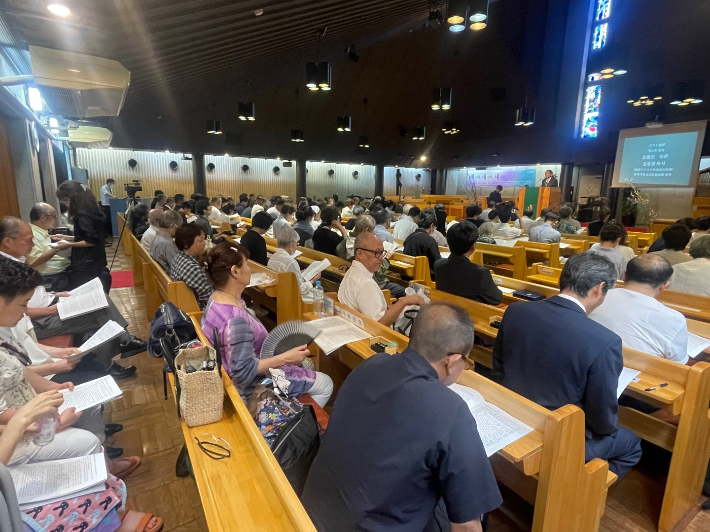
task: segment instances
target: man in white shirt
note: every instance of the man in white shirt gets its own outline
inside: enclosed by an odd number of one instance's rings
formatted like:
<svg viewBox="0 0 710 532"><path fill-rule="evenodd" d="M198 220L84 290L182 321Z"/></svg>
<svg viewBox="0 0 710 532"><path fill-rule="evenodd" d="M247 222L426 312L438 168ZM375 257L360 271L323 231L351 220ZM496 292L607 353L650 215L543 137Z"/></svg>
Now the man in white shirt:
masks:
<svg viewBox="0 0 710 532"><path fill-rule="evenodd" d="M271 216L273 220L276 220L281 212L282 208L285 203L285 201L282 197L278 197L275 201L273 206L267 209L266 213Z"/></svg>
<svg viewBox="0 0 710 532"><path fill-rule="evenodd" d="M523 217L519 218L514 221L514 227L517 228L522 229L524 232L529 229L530 225L534 223L534 220L532 219L533 213L533 209L527 209L523 211Z"/></svg>
<svg viewBox="0 0 710 532"><path fill-rule="evenodd" d="M624 235L625 230L617 223L607 223L602 228L599 236L600 242L593 245L587 253L596 254L604 257L613 263L616 269L617 279L621 279L626 268L627 259L616 249Z"/></svg>
<svg viewBox="0 0 710 532"><path fill-rule="evenodd" d="M209 221L217 225L223 222L230 222L229 216L221 212L222 204L222 199L218 196L216 196L211 199L211 204L212 208L209 217Z"/></svg>
<svg viewBox="0 0 710 532"><path fill-rule="evenodd" d="M546 243L560 243L561 239L561 234L555 229L560 220L559 214L553 211L549 210L544 217L544 222L540 225L534 226L529 229L529 242Z"/></svg>
<svg viewBox="0 0 710 532"><path fill-rule="evenodd" d="M103 212L105 217L107 221L106 230L106 236L110 236L112 230L111 226L111 222L110 199L115 198L115 197L112 193L112 188L116 181L112 178L106 179L106 184L101 187L100 194L100 198Z"/></svg>
<svg viewBox="0 0 710 532"><path fill-rule="evenodd" d="M710 237L696 238L691 244L689 251L690 255L694 260L675 265L673 268L674 271L669 289L703 296L710 296Z"/></svg>
<svg viewBox="0 0 710 532"><path fill-rule="evenodd" d="M687 321L681 313L668 307L656 300L669 285L674 268L663 258L654 253L637 256L627 264L623 288L615 288L609 291L604 302L588 316L603 325L621 337L623 345L632 349L685 364L688 362L687 344L688 340Z"/></svg>
<svg viewBox="0 0 710 532"><path fill-rule="evenodd" d="M355 202L351 199L347 199L345 203L345 206L341 212L341 217L344 218L349 218L353 217L353 213L352 208Z"/></svg>
<svg viewBox="0 0 710 532"><path fill-rule="evenodd" d="M404 240L411 234L417 230L420 211L419 207L413 206L409 209L407 215L403 214L395 224L393 231L393 236L395 239Z"/></svg>
<svg viewBox="0 0 710 532"><path fill-rule="evenodd" d="M149 253L154 238L159 230L159 225L161 217L164 211L161 209L154 209L149 212L148 216L149 226L141 238L140 242L142 247Z"/></svg>
<svg viewBox="0 0 710 532"><path fill-rule="evenodd" d="M483 210L479 217L485 221L489 221L489 217L488 216L491 211L495 208L496 204L495 200L488 200L487 203L487 208Z"/></svg>
<svg viewBox="0 0 710 532"><path fill-rule="evenodd" d="M373 276L380 268L385 256L385 252L382 241L371 232L363 232L355 239L355 253L352 265L348 270L341 283L338 292L339 301L370 318L388 326L392 325L407 305L423 305L423 299L417 295L406 296L401 298L389 308L382 292Z"/></svg>
<svg viewBox="0 0 710 532"><path fill-rule="evenodd" d="M510 226L507 222L501 222L498 213L495 209L488 212L488 219L493 225L492 237L502 239L513 239L519 237L523 231Z"/></svg>
<svg viewBox="0 0 710 532"><path fill-rule="evenodd" d="M55 274L65 271L70 263L69 259L57 254L71 247L68 242L58 241L52 246L53 241L49 234L48 229L55 227L57 220L57 212L51 205L44 203L36 203L30 211L30 218L33 235L33 247L27 258L27 263L42 274Z"/></svg>

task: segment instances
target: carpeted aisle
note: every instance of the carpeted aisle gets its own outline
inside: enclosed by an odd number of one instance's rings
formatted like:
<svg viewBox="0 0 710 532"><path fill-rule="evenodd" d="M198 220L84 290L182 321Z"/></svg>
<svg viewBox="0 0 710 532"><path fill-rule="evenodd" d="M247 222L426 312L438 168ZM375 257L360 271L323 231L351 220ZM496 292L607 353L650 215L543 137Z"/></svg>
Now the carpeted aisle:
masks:
<svg viewBox="0 0 710 532"><path fill-rule="evenodd" d="M133 276L133 272L130 270L124 270L120 271L111 271L112 283L111 288L113 289L130 287L134 286Z"/></svg>

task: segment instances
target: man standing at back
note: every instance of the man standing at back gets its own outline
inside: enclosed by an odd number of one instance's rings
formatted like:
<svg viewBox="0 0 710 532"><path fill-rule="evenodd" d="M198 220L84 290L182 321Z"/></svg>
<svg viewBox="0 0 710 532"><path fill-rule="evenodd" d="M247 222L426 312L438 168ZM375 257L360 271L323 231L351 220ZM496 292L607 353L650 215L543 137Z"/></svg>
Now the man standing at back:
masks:
<svg viewBox="0 0 710 532"><path fill-rule="evenodd" d="M542 301L511 304L503 317L493 351L494 377L509 389L551 410L570 404L580 407L585 412L586 426L586 460L600 458L609 461L609 469L621 478L638 462L641 456L640 439L629 430L618 427L618 405L617 394L618 378L623 368L622 341L618 335L586 316L603 303L609 289L613 287L617 279L615 266L605 258L594 254L584 253L572 256L565 264L559 280L560 295Z"/></svg>
<svg viewBox="0 0 710 532"><path fill-rule="evenodd" d="M501 497L470 411L462 399L446 387L455 382L466 366L465 357L473 346L474 330L470 317L460 307L444 302L434 302L422 307L412 328L409 348L397 355L377 354L365 361L350 374L341 388L329 421L329 426L308 477L301 500L318 531L349 531L390 532L447 530L449 524L452 532L481 532L480 516L495 509L501 502Z"/></svg>
<svg viewBox="0 0 710 532"><path fill-rule="evenodd" d="M106 221L106 236L110 237L112 233L111 220L110 199L115 198L112 192L112 188L116 181L112 178L108 178L105 185L102 186L100 190L100 199L102 208Z"/></svg>

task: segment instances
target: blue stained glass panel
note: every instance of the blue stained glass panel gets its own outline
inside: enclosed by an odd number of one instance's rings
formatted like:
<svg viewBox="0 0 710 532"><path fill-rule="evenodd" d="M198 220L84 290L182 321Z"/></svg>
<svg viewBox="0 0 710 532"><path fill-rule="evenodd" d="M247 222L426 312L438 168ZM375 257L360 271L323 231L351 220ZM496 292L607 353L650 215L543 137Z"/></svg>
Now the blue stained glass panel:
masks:
<svg viewBox="0 0 710 532"><path fill-rule="evenodd" d="M595 138L598 134L598 124L601 90L601 85L595 85L587 88L585 92L585 99L582 119L581 138Z"/></svg>
<svg viewBox="0 0 710 532"><path fill-rule="evenodd" d="M598 0L596 9L595 20L599 21L607 19L610 15L611 9L611 0Z"/></svg>
<svg viewBox="0 0 710 532"><path fill-rule="evenodd" d="M608 29L608 25L609 24L605 23L595 27L593 36L592 41L592 50L603 49L606 43Z"/></svg>

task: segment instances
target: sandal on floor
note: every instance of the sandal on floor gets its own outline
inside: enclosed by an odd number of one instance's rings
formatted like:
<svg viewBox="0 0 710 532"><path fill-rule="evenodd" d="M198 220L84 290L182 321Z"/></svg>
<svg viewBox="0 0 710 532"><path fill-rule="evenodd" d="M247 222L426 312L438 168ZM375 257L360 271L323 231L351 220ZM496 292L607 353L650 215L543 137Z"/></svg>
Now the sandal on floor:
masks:
<svg viewBox="0 0 710 532"><path fill-rule="evenodd" d="M113 466L120 462L129 462L130 464L128 467L119 471L115 471L115 467L109 467L110 473L115 476L121 480L125 479L141 465L141 461L140 457L136 456L129 457L124 457L116 460L110 465Z"/></svg>
<svg viewBox="0 0 710 532"><path fill-rule="evenodd" d="M162 518L153 516L153 514L140 512L132 510L127 510L121 517L122 524L117 530L116 532L160 532L163 528L163 522Z"/></svg>

